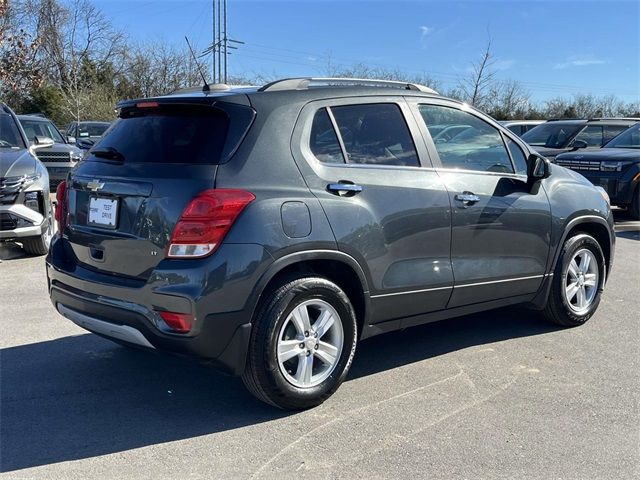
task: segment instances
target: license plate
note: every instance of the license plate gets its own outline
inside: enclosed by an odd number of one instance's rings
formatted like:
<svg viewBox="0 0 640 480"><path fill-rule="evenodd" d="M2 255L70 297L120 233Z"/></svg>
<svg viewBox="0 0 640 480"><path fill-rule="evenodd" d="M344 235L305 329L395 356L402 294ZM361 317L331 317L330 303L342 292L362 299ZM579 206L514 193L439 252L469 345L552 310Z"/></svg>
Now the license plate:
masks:
<svg viewBox="0 0 640 480"><path fill-rule="evenodd" d="M117 220L118 200L105 198L90 197L88 223L90 225L99 226L105 228L109 228L116 229Z"/></svg>

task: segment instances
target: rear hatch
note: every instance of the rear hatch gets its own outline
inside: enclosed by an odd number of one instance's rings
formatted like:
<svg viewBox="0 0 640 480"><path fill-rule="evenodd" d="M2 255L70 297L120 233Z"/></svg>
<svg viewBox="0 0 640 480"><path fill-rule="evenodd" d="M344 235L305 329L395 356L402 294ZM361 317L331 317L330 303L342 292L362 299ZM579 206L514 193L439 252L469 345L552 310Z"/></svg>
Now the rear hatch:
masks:
<svg viewBox="0 0 640 480"><path fill-rule="evenodd" d="M200 192L214 187L217 165L228 160L237 148L252 122L255 113L248 107L225 102L190 103L171 98L166 100L142 101L122 105L118 120L71 174L68 184L68 224L66 235L78 262L87 268L118 276L146 280L157 265L164 260L173 229L186 205Z"/></svg>

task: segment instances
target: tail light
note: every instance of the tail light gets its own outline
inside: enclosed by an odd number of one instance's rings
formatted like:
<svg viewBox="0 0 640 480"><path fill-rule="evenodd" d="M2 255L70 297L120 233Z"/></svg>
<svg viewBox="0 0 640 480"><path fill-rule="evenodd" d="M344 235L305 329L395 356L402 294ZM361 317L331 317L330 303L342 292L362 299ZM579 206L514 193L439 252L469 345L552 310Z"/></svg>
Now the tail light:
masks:
<svg viewBox="0 0 640 480"><path fill-rule="evenodd" d="M191 200L183 212L173 231L168 252L168 258L198 258L212 254L220 244L238 216L246 206L254 200L255 196L251 193L243 190L227 189L212 189L202 192Z"/></svg>
<svg viewBox="0 0 640 480"><path fill-rule="evenodd" d="M67 188L66 181L62 181L58 186L56 192L56 200L55 219L57 223L58 232L62 233L66 226L67 214L68 209L67 200Z"/></svg>

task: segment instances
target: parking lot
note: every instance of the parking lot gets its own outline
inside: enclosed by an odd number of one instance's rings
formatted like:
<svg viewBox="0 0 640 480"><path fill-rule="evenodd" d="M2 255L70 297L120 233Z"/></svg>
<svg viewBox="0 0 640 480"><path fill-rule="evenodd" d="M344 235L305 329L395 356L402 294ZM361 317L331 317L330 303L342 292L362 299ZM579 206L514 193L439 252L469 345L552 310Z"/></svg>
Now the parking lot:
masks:
<svg viewBox="0 0 640 480"><path fill-rule="evenodd" d="M532 312L510 308L419 327L370 339L359 345L356 359L345 385L321 407L297 414L272 409L251 397L239 379L228 377L191 361L126 349L82 330L57 314L49 302L42 257L27 258L16 245L0 245L0 347L0 461L3 478L403 478L638 478L640 468L639 434L640 331L637 299L640 294L640 222L632 222L618 214L616 260L600 309L591 321L581 328L561 329L544 323Z"/></svg>

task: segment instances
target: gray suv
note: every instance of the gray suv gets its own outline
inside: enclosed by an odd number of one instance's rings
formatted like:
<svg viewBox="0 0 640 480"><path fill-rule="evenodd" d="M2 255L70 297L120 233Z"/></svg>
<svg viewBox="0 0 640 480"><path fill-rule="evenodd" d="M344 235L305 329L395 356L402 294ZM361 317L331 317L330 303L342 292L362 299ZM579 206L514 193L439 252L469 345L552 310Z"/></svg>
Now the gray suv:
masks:
<svg viewBox="0 0 640 480"><path fill-rule="evenodd" d="M20 242L27 253L34 255L46 255L55 228L53 208L49 196L49 176L46 168L36 157L37 149L49 147L52 143L50 138L37 136L33 138L34 145L30 146L25 134L12 110L4 104L0 104L0 242L9 241Z"/></svg>
<svg viewBox="0 0 640 480"><path fill-rule="evenodd" d="M584 324L597 309L614 254L613 220L606 194L578 174L546 161L506 128L482 113L422 86L395 82L307 78L282 80L257 88L215 87L157 98L120 102L118 120L58 190L60 226L46 261L51 300L60 313L78 325L118 343L195 356L241 376L249 390L261 400L282 408L298 409L316 406L333 394L347 375L359 340L390 331L513 304L526 304L561 326ZM466 125L470 126L447 142L433 142L430 125Z"/></svg>
<svg viewBox="0 0 640 480"><path fill-rule="evenodd" d="M47 137L52 139L53 143L51 146L37 150L36 154L39 160L44 164L47 169L49 174L50 185L53 191L61 181L65 179L68 173L75 164L82 159L83 153L79 148L74 145L67 142L54 124L49 119L35 115L19 115L18 118L29 141L30 145L35 145L35 137Z"/></svg>

